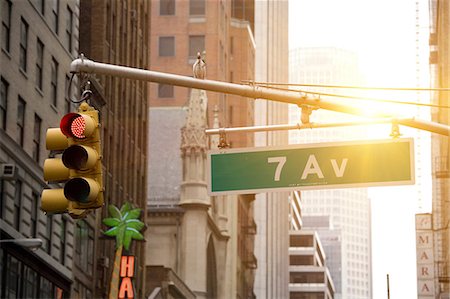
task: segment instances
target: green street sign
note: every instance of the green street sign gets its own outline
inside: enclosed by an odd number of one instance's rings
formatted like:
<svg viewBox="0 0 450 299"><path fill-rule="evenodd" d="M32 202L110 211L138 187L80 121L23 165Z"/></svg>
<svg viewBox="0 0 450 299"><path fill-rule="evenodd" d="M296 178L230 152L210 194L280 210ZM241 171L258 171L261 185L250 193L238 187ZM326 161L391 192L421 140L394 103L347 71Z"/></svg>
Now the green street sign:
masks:
<svg viewBox="0 0 450 299"><path fill-rule="evenodd" d="M246 194L277 191L310 190L316 189L379 186L388 186L414 184L415 177L414 170L414 151L413 138L378 140L332 143L308 144L271 148L264 147L258 148L231 149L212 151L208 152L207 182L209 195L234 194Z"/></svg>

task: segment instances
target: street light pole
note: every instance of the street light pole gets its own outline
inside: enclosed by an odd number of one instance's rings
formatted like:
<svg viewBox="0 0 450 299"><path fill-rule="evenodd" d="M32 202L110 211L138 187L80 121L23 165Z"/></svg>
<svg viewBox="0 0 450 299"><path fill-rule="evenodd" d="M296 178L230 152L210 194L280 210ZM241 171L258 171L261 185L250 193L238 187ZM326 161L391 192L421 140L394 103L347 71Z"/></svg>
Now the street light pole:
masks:
<svg viewBox="0 0 450 299"><path fill-rule="evenodd" d="M70 66L71 73L90 73L102 75L107 75L150 82L155 82L159 83L224 93L242 96L255 99L263 99L293 104L300 106L304 105L327 110L366 117L366 111L360 108L345 104L338 103L335 101L327 99L311 99L295 91L280 90L272 89L255 85L243 85L219 81L193 78L191 77L122 66L96 62L83 57L73 60ZM438 123L412 118L407 119L399 119L398 124L432 132L443 135L450 136L450 126ZM382 118L392 118L392 115L386 115L380 114L375 117Z"/></svg>
<svg viewBox="0 0 450 299"><path fill-rule="evenodd" d="M43 242L41 239L37 238L24 238L22 239L6 239L0 240L0 244L5 244L5 243L9 244L13 244L20 245L20 246L32 249L32 250L40 248L42 246Z"/></svg>

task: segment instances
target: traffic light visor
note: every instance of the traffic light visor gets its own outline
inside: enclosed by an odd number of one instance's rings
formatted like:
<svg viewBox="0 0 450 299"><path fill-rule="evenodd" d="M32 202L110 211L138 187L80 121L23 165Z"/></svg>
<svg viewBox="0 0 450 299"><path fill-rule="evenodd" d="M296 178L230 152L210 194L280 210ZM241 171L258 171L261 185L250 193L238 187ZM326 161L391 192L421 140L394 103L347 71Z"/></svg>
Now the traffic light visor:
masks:
<svg viewBox="0 0 450 299"><path fill-rule="evenodd" d="M69 204L68 200L64 197L63 189L44 189L42 193L41 202L41 209L49 213L62 213L66 212L67 208L68 208Z"/></svg>
<svg viewBox="0 0 450 299"><path fill-rule="evenodd" d="M84 139L90 137L94 131L96 125L94 120L90 116L76 113L69 113L64 116L61 120L60 125L61 130L63 134L69 137L77 139Z"/></svg>

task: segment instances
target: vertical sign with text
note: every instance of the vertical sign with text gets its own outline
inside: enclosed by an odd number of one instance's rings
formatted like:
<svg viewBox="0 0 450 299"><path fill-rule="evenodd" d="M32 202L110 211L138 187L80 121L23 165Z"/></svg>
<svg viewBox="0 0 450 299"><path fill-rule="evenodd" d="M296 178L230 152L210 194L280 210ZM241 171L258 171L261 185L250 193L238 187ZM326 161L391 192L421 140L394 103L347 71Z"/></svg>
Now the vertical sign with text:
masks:
<svg viewBox="0 0 450 299"><path fill-rule="evenodd" d="M417 283L418 299L435 298L435 276L433 236L432 214L416 214L416 238L417 260Z"/></svg>

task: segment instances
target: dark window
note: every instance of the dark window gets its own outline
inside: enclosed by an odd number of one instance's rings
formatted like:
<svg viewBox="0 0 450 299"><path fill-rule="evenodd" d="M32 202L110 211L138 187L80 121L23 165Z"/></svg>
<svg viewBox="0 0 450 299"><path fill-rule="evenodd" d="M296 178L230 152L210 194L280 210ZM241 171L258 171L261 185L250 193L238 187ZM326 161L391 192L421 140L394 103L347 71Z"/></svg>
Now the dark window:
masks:
<svg viewBox="0 0 450 299"><path fill-rule="evenodd" d="M205 36L201 36L203 35L199 36L189 36L189 52L188 54L190 59L194 59L197 58L197 54L198 52L202 53L205 49Z"/></svg>
<svg viewBox="0 0 450 299"><path fill-rule="evenodd" d="M159 56L165 57L170 56L174 56L175 54L175 38L172 36L167 36L165 37L159 37Z"/></svg>
<svg viewBox="0 0 450 299"><path fill-rule="evenodd" d="M42 15L45 15L45 4L46 0L38 0L37 3L37 7Z"/></svg>
<svg viewBox="0 0 450 299"><path fill-rule="evenodd" d="M11 16L11 7L12 5L11 1L7 0L2 0L1 12L2 26L1 39L2 37L2 48L8 52L10 51L10 38Z"/></svg>
<svg viewBox="0 0 450 299"><path fill-rule="evenodd" d="M64 110L66 114L71 112L71 103L70 98L72 95L72 89L69 90L69 87L71 87L70 82L70 78L66 74L65 79L65 106Z"/></svg>
<svg viewBox="0 0 450 299"><path fill-rule="evenodd" d="M158 97L161 98L173 98L174 96L174 89L173 85L162 84L158 84Z"/></svg>
<svg viewBox="0 0 450 299"><path fill-rule="evenodd" d="M190 5L189 9L190 15L205 15L205 0L190 0Z"/></svg>
<svg viewBox="0 0 450 299"><path fill-rule="evenodd" d="M10 255L8 255L6 269L9 269L6 272L5 298L20 298L19 292L19 288L21 279L21 264L17 259Z"/></svg>
<svg viewBox="0 0 450 299"><path fill-rule="evenodd" d="M18 180L16 180L15 185L14 205L14 227L18 232L20 229L21 215L21 211L22 191L22 181Z"/></svg>
<svg viewBox="0 0 450 299"><path fill-rule="evenodd" d="M51 252L52 237L53 229L53 218L51 215L47 215L46 231L45 238L45 243L44 245L47 252L48 253L50 254Z"/></svg>
<svg viewBox="0 0 450 299"><path fill-rule="evenodd" d="M73 24L73 13L69 6L68 8L67 6L67 10L66 29L66 46L70 53L72 53L72 42Z"/></svg>
<svg viewBox="0 0 450 299"><path fill-rule="evenodd" d="M28 299L37 298L38 292L38 276L37 272L27 266L23 265L23 280L22 285L21 298L26 298Z"/></svg>
<svg viewBox="0 0 450 299"><path fill-rule="evenodd" d="M76 224L76 233L75 238L76 236L75 257L76 261L78 261L78 264L88 275L92 275L93 271L93 261L94 239L94 231L85 220L79 220Z"/></svg>
<svg viewBox="0 0 450 299"><path fill-rule="evenodd" d="M160 15L174 15L175 13L175 0L160 0Z"/></svg>
<svg viewBox="0 0 450 299"><path fill-rule="evenodd" d="M31 222L30 233L33 238L37 237L38 216L39 214L39 194L38 194L34 192L32 193L31 212Z"/></svg>
<svg viewBox="0 0 450 299"><path fill-rule="evenodd" d="M60 234L60 260L61 264L65 265L65 261L66 247L65 249L66 243L66 238L67 224L67 220L66 218L62 216L61 220L61 224L60 229L61 229Z"/></svg>
<svg viewBox="0 0 450 299"><path fill-rule="evenodd" d="M6 130L6 124L7 110L8 90L9 85L7 81L3 78L1 78L0 83L0 125L2 129Z"/></svg>
<svg viewBox="0 0 450 299"><path fill-rule="evenodd" d="M21 21L20 32L20 44L19 65L22 70L26 72L27 70L27 58L28 38L28 24L22 17Z"/></svg>
<svg viewBox="0 0 450 299"><path fill-rule="evenodd" d="M40 283L39 294L40 294L39 298L55 298L54 290L54 286L50 281L43 277L40 278Z"/></svg>
<svg viewBox="0 0 450 299"><path fill-rule="evenodd" d="M4 180L0 180L0 218L4 219L3 216L4 218L5 201L4 184L5 181ZM0 281L1 279L1 269L0 271ZM1 287L0 289L0 296L1 294Z"/></svg>
<svg viewBox="0 0 450 299"><path fill-rule="evenodd" d="M59 21L59 0L53 0L52 7L52 27L55 33L58 33Z"/></svg>
<svg viewBox="0 0 450 299"><path fill-rule="evenodd" d="M24 138L25 118L25 112L26 102L19 96L18 102L17 115L17 133L16 138L17 138L16 142L22 146L23 146Z"/></svg>
<svg viewBox="0 0 450 299"><path fill-rule="evenodd" d="M52 105L57 106L57 94L58 74L58 67L59 65L55 58L53 56L52 60L51 69L51 97Z"/></svg>
<svg viewBox="0 0 450 299"><path fill-rule="evenodd" d="M39 39L37 39L37 47L36 66L36 85L41 91L43 87L43 72L44 52L44 46L43 42Z"/></svg>
<svg viewBox="0 0 450 299"><path fill-rule="evenodd" d="M33 144L33 151L32 156L33 154L33 159L37 162L39 162L40 152L41 131L41 127L42 121L40 117L36 114L35 113L34 125Z"/></svg>

